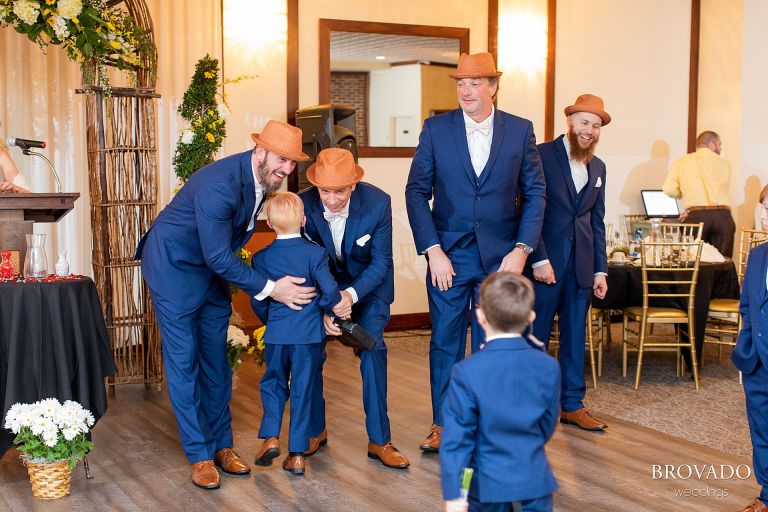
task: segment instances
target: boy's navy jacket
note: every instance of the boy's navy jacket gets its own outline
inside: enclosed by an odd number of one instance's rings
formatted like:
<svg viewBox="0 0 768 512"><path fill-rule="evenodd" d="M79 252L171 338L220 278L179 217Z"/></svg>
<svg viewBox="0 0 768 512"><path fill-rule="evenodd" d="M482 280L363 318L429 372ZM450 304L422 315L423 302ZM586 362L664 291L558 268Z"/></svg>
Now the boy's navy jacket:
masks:
<svg viewBox="0 0 768 512"><path fill-rule="evenodd" d="M560 370L556 359L529 345L522 337L493 339L480 351L454 366L447 393L442 403L444 424L440 449L441 476L444 500L459 498L461 472L466 466L475 469L469 493L483 503L511 502L537 498L550 494L558 487L547 460L544 446L556 429L560 408Z"/></svg>
<svg viewBox="0 0 768 512"><path fill-rule="evenodd" d="M316 295L311 303L304 305L301 310L296 311L283 304L268 298L261 301L251 299L252 307L257 315L267 327L264 336L265 343L278 344L307 344L321 342L326 338L321 315L330 311L341 299L338 287L330 272L328 264L329 256L325 249L300 237L286 239L276 239L269 246L253 255L252 266L266 272L271 280L275 281L285 276L304 277L307 281L301 285L316 287Z"/></svg>

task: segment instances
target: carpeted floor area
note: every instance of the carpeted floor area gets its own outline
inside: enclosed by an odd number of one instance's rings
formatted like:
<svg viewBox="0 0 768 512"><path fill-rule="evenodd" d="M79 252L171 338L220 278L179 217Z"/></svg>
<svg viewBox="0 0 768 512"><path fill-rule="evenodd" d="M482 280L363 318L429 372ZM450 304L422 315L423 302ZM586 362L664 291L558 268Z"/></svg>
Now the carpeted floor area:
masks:
<svg viewBox="0 0 768 512"><path fill-rule="evenodd" d="M639 391L633 389L637 355L629 354L627 377L621 377L621 324L614 322L612 333L613 344L610 352L604 351L603 370L596 389L592 389L588 356L586 373L587 389L585 404L599 419L601 413L735 455L751 458L751 447L742 386L738 383L738 373L730 362L730 347L723 347L723 362L719 364L717 346L705 344L703 366L700 375L700 390L696 391L689 374L682 378L675 375L675 360L672 353L650 353L645 356ZM386 333L386 340L388 345L426 356L429 349L429 329Z"/></svg>

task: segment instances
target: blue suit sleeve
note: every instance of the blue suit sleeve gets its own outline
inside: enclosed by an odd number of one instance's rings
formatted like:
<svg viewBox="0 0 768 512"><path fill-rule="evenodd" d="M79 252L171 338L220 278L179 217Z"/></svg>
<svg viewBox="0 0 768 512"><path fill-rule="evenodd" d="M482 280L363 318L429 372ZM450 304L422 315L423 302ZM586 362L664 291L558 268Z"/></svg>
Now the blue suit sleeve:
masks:
<svg viewBox="0 0 768 512"><path fill-rule="evenodd" d="M380 215L371 239L371 262L359 276L353 281L352 285L360 300L382 284L387 277L393 264L392 247L392 221L391 200L388 195L385 202L380 208Z"/></svg>
<svg viewBox="0 0 768 512"><path fill-rule="evenodd" d="M329 268L327 251L323 251L323 255L316 264L314 272L314 278L321 296L318 304L321 310L325 313L329 313L335 305L339 303L342 298L338 286L331 273Z"/></svg>
<svg viewBox="0 0 768 512"><path fill-rule="evenodd" d="M603 184L598 193L597 199L591 213L591 225L593 234L594 254L594 273L603 272L607 273L608 267L606 249L606 236L604 219L605 211L606 174L604 171L601 177Z"/></svg>
<svg viewBox="0 0 768 512"><path fill-rule="evenodd" d="M543 224L546 202L546 185L540 158L537 148L532 124L529 124L526 135L525 152L522 163L520 177L522 209L517 237L517 241L534 248L538 247Z"/></svg>
<svg viewBox="0 0 768 512"><path fill-rule="evenodd" d="M252 294L250 300L251 306L254 312L261 321L266 325L268 321L270 303L272 299L268 298L260 301L256 300ZM253 255L252 261L251 263L252 267L264 268L265 263L265 259L263 251L260 251Z"/></svg>
<svg viewBox="0 0 768 512"><path fill-rule="evenodd" d="M756 278L751 275L756 271L756 265L750 263L749 257L747 265L743 279L739 309L742 320L742 326L737 339L737 346L742 347L752 347L752 328L749 315L750 306L749 297L751 286L751 281ZM752 258L753 262L756 259Z"/></svg>
<svg viewBox="0 0 768 512"><path fill-rule="evenodd" d="M559 367L555 365L553 373L553 377L548 383L552 388L553 391L547 409L540 422L542 433L545 439L548 440L552 437L557 428L561 407L560 400L561 378L561 373Z"/></svg>
<svg viewBox="0 0 768 512"><path fill-rule="evenodd" d="M267 278L259 271L246 265L234 253L231 249L232 237L232 220L237 210L236 199L231 197L231 192L225 185L215 184L206 188L194 197L194 206L199 238L206 265L214 272L224 279L236 285L251 295L256 295L262 291L267 282Z"/></svg>
<svg viewBox="0 0 768 512"><path fill-rule="evenodd" d="M440 243L429 204L433 196L433 189L435 177L435 162L429 120L426 120L419 138L419 142L412 162L405 190L406 207L410 225L413 235L417 252L421 255L427 248Z"/></svg>
<svg viewBox="0 0 768 512"><path fill-rule="evenodd" d="M462 470L470 465L475 446L478 423L478 409L477 398L470 388L467 382L460 365L456 365L453 370L446 394L443 400L442 409L444 423L439 453L441 470L441 481L444 500L457 499L460 495L460 482Z"/></svg>

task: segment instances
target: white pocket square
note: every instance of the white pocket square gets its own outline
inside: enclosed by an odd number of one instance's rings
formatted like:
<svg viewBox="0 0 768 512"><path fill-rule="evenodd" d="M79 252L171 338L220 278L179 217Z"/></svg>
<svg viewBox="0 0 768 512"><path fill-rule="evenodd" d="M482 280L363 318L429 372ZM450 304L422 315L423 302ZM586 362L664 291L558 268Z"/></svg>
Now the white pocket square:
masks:
<svg viewBox="0 0 768 512"><path fill-rule="evenodd" d="M602 186L602 181L601 177L598 177L595 186L595 188L598 188Z"/></svg>
<svg viewBox="0 0 768 512"><path fill-rule="evenodd" d="M363 236L356 240L356 244L361 247L365 246L365 245L371 238L371 234L367 234Z"/></svg>

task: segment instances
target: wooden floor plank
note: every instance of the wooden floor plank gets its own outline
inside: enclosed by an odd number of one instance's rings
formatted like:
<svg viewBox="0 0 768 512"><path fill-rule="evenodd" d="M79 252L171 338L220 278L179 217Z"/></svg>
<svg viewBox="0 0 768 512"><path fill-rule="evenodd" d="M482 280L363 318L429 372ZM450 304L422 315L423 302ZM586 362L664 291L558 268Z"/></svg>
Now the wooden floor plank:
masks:
<svg viewBox="0 0 768 512"><path fill-rule="evenodd" d="M280 469L282 455L271 468L255 467L252 476L238 477L223 474L222 490L202 492L189 482L189 467L178 444L176 426L166 394L134 386L120 387L94 432L95 448L89 459L95 478L86 482L80 467L75 470L71 497L53 502L34 501L24 468L11 449L0 462L0 510L64 511L121 510L200 511L204 510L269 511L441 511L438 456L417 450L431 423L427 357L398 349L389 350L389 402L394 444L411 460L412 467L404 471L389 469L367 457L358 361L348 349L331 343L325 376L330 444L308 460L306 477L290 477ZM587 433L571 427L559 427L547 450L560 487L554 498L556 511L588 511L735 510L749 502L758 492L754 479L721 481L687 480L652 480L652 465L750 464L750 461L609 417L599 416L611 425L605 433ZM259 445L258 430L261 414L258 385L261 372L253 363L245 363L239 373L239 386L233 393L232 407L236 449L250 462ZM727 490L727 497L675 497L675 491L699 489ZM288 417L286 412L281 442L285 456Z"/></svg>

